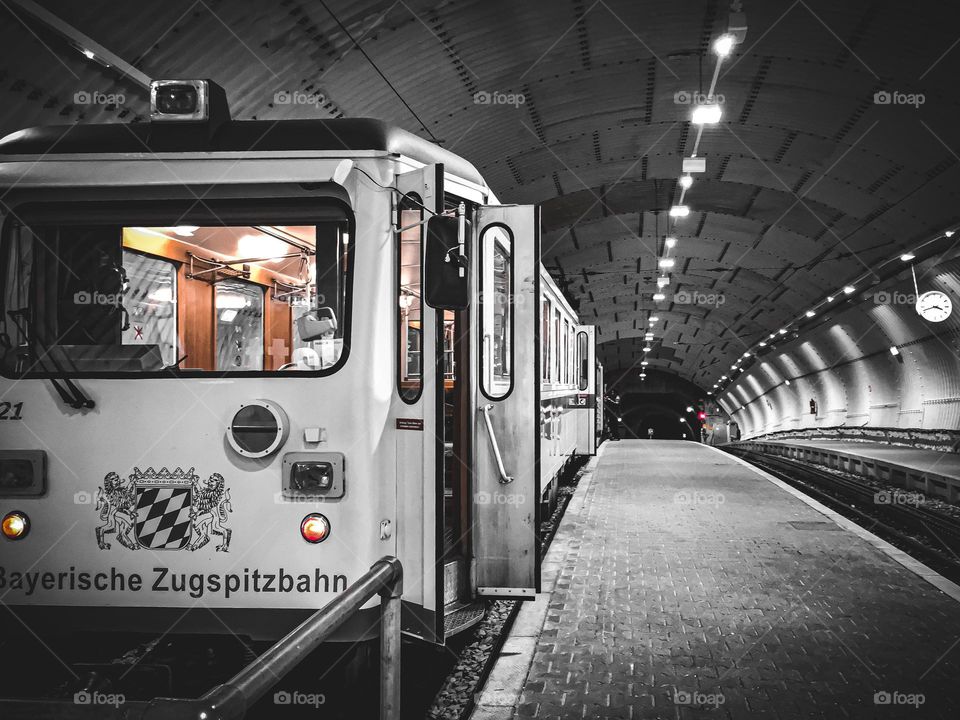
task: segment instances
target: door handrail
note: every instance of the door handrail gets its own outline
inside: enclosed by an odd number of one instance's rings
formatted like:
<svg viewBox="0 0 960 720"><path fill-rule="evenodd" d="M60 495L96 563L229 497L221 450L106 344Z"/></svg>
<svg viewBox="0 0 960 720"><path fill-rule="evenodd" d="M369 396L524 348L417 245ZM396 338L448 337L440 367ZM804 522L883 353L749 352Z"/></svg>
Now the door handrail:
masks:
<svg viewBox="0 0 960 720"><path fill-rule="evenodd" d="M513 482L514 478L506 473L502 457L494 431L490 417L490 412L493 408L493 404L486 404L481 407L494 456L495 456L499 474L499 482L502 484L508 484Z"/></svg>
<svg viewBox="0 0 960 720"><path fill-rule="evenodd" d="M386 556L378 561L351 586L277 642L228 681L214 688L200 698L159 698L149 701L132 701L118 706L79 704L66 700L0 699L0 718L113 718L127 720L240 720L255 703L375 595L381 597L380 648L380 720L400 720L401 623L402 565L396 557Z"/></svg>

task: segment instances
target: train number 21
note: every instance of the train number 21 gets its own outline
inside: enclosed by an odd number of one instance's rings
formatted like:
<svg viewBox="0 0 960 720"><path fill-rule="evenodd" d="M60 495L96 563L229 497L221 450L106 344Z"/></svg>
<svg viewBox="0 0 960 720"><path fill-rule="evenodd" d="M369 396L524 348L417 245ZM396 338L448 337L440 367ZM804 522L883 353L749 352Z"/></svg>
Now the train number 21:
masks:
<svg viewBox="0 0 960 720"><path fill-rule="evenodd" d="M9 402L0 402L0 420L21 420L22 416L23 402L12 404Z"/></svg>

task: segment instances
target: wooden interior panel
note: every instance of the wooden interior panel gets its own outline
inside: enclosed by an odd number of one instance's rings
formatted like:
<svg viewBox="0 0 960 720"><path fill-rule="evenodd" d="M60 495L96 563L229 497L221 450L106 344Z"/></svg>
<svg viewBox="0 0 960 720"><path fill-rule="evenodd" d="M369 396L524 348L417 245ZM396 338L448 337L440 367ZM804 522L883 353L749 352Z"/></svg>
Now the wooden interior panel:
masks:
<svg viewBox="0 0 960 720"><path fill-rule="evenodd" d="M264 370L276 370L286 363L291 362L293 341L292 334L292 307L286 302L276 301L273 297L273 289L266 291L264 314Z"/></svg>
<svg viewBox="0 0 960 720"><path fill-rule="evenodd" d="M180 344L179 355L188 355L180 365L181 369L199 369L211 371L215 370L215 323L214 290L211 284L201 280L188 279L189 266L184 264L178 268L178 332Z"/></svg>

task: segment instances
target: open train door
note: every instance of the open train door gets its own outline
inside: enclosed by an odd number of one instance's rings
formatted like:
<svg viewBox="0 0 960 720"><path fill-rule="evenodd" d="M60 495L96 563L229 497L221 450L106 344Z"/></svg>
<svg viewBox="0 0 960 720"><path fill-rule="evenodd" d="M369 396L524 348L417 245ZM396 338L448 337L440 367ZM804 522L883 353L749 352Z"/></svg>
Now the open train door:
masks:
<svg viewBox="0 0 960 720"><path fill-rule="evenodd" d="M480 206L475 214L470 249L470 309L471 354L474 369L473 394L476 417L473 447L473 537L475 586L478 596L531 599L540 588L538 500L540 496L540 336L539 317L540 277L540 212L537 206Z"/></svg>

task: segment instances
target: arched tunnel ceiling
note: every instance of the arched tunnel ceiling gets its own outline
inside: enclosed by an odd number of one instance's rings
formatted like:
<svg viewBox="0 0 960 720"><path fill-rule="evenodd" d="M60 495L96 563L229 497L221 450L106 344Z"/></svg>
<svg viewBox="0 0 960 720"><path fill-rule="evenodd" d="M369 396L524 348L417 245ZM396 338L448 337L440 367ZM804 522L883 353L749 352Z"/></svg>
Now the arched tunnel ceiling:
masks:
<svg viewBox="0 0 960 720"><path fill-rule="evenodd" d="M236 118L375 116L434 139L477 165L502 202L543 203L543 261L572 297L585 321L599 325L602 358L611 369L631 367L641 359L642 336L652 311L661 317L650 363L708 388L745 349L839 287L896 254L959 220L956 73L960 59L956 27L943 4L905 4L882 0L743 1L748 27L746 40L721 70L716 91L724 96L724 120L704 132L701 149L708 166L686 197L692 213L675 226L677 262L665 302L655 303L656 258L667 229L666 209L677 200L681 159L694 147L689 105L676 102L678 92L706 90L714 67L710 42L726 30L730 4L713 0L507 2L500 0L422 1L232 2L209 0L128 3L60 0L40 4L152 77L212 77L225 86ZM0 9L0 131L50 123L144 120L147 100L143 90L83 56L12 3ZM123 92L123 105L100 107L74 101L78 91ZM923 106L876 104L876 92L923 93ZM477 92L523 94L523 104L477 104ZM276 92L303 91L319 102L296 105L275 103ZM692 290L709 299L696 305L674 301Z"/></svg>

